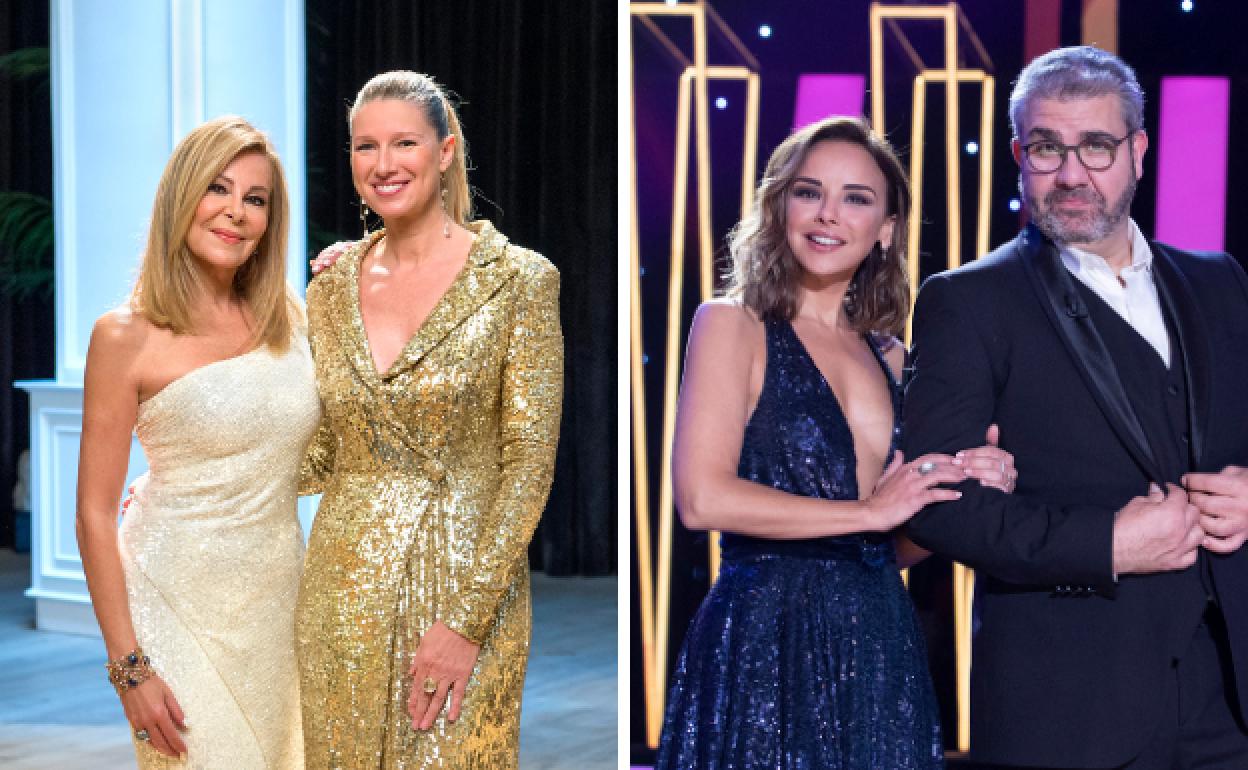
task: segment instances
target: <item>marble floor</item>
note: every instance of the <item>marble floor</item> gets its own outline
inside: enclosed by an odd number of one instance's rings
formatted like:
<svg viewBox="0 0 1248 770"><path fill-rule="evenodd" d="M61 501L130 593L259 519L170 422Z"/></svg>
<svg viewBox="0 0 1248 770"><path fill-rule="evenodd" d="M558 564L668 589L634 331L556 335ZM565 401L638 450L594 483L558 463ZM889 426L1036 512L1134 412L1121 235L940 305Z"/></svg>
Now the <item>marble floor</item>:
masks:
<svg viewBox="0 0 1248 770"><path fill-rule="evenodd" d="M29 584L29 556L0 548L0 671L4 672L0 690L0 766L8 770L126 770L136 767L119 701L104 678L102 666L103 647L99 639L33 630L34 604L21 593ZM553 578L533 573L534 633L522 715L520 766L525 770L603 770L616 767L617 745L616 579L612 578Z"/></svg>

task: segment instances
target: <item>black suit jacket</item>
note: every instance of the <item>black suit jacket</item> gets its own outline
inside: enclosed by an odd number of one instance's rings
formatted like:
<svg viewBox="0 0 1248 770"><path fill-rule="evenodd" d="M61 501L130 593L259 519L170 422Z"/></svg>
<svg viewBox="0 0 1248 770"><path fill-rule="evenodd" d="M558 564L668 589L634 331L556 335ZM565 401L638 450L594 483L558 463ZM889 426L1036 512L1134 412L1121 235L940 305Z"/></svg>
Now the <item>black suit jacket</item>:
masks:
<svg viewBox="0 0 1248 770"><path fill-rule="evenodd" d="M1142 749L1159 720L1163 677L1187 640L1203 605L1203 592L1193 600L1192 573L1112 577L1112 526L1115 512L1162 476L1110 356L1079 299L1074 278L1062 267L1056 247L1030 226L1020 236L978 261L927 280L919 296L914 317L914 376L905 395L905 456L981 446L987 425L1000 424L1003 448L1013 453L1020 478L1012 496L968 482L959 501L927 507L910 522L909 533L918 544L977 569L972 674L972 754L981 761L1106 768L1126 762ZM1180 342L1171 359L1187 365L1191 468L1205 472L1248 463L1248 281L1229 254L1191 253L1153 243L1153 275ZM1209 554L1215 587L1230 629L1240 702L1248 704L1248 550L1223 557Z"/></svg>

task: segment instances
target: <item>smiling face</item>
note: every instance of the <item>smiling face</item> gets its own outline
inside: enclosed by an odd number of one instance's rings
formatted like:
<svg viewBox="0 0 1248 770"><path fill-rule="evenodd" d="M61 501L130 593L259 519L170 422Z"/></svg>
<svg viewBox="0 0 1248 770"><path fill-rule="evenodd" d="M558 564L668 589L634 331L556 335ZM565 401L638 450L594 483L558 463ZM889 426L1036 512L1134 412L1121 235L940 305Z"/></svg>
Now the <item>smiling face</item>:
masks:
<svg viewBox="0 0 1248 770"><path fill-rule="evenodd" d="M272 163L259 151L242 153L234 158L211 183L198 204L186 237L187 248L201 265L210 269L235 271L252 257L269 224L269 208L274 182Z"/></svg>
<svg viewBox="0 0 1248 770"><path fill-rule="evenodd" d="M847 141L827 140L818 142L809 150L788 190L786 206L786 236L790 250L803 271L803 283L824 284L843 281L847 284L878 242L885 248L890 246L895 219L888 212L888 190L886 177L865 147Z"/></svg>
<svg viewBox="0 0 1248 770"><path fill-rule="evenodd" d="M1090 140L1111 142L1128 134L1119 98L1111 93L1092 98L1058 99L1037 98L1024 109L1019 127L1021 138L1013 141L1013 151L1021 169L1020 185L1031 219L1041 231L1059 243L1080 245L1097 254L1107 240L1125 237L1128 213L1142 169L1142 160L1148 144L1144 131L1137 131L1116 147L1114 163L1102 171L1089 171L1071 151L1058 170L1049 174L1032 171L1022 153L1022 146L1038 141L1074 145Z"/></svg>
<svg viewBox="0 0 1248 770"><path fill-rule="evenodd" d="M450 165L453 156L454 136L438 139L437 132L421 106L402 99L380 99L363 104L355 114L352 124L351 162L354 185L361 198L371 209L388 222L419 217L434 207L440 207L440 176Z"/></svg>

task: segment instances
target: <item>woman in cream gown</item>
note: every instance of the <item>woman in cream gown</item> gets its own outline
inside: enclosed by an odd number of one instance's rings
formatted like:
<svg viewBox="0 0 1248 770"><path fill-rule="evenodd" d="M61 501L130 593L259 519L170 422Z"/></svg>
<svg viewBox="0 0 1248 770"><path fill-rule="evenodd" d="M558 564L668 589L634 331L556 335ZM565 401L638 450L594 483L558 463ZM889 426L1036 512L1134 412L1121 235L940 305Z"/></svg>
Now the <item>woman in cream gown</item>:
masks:
<svg viewBox="0 0 1248 770"><path fill-rule="evenodd" d="M294 661L293 618L303 547L295 506L299 467L321 414L300 309L285 285L286 193L279 160L265 136L239 118L219 118L194 130L177 146L161 180L140 276L129 304L97 320L87 358L78 496L78 536L87 579L121 700L134 735L140 769L297 770L303 767L297 672ZM140 480L119 530L115 511L124 481L132 431L136 431L151 468Z"/></svg>
<svg viewBox="0 0 1248 770"><path fill-rule="evenodd" d="M512 244L487 222L464 223L468 197L459 125L437 86L421 74L399 72L380 75L363 88L352 111L352 168L357 189L388 227L352 245L308 287L309 331L325 418L310 467L324 478L324 495L312 531L296 617L308 768L312 769L514 768L517 763L519 716L531 621L527 546L548 494L558 433L562 381L557 272L543 257Z"/></svg>

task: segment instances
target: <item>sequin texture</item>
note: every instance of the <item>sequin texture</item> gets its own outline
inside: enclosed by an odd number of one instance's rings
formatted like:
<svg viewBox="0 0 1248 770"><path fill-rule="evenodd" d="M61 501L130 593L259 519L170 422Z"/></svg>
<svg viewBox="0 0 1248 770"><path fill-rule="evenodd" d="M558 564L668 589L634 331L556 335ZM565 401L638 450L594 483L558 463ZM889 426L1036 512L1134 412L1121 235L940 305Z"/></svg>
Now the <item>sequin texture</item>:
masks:
<svg viewBox="0 0 1248 770"><path fill-rule="evenodd" d="M884 535L867 534L785 541L724 534L720 575L692 621L675 671L656 768L664 769L913 770L944 767L937 708L915 613L898 574L891 541ZM857 500L856 459L849 427L832 391L787 321L766 321L767 362L762 393L745 429L738 476L795 494L831 500ZM894 415L900 415L900 391L873 340L868 340L893 389ZM895 416L894 449L901 429Z"/></svg>
<svg viewBox="0 0 1248 770"><path fill-rule="evenodd" d="M477 237L465 267L387 373L378 373L367 345L358 303L358 262L379 233L352 246L309 286L308 297L310 332L325 419L305 468L307 492L323 486L324 497L312 530L297 614L297 632L309 769L512 768L517 764L519 714L531 624L527 546L545 504L553 470L562 395L562 340L559 327L558 273L543 257L510 244L487 221L470 224ZM437 619L482 646L458 722L448 723L443 713L429 732L412 730L406 706L412 684L407 672L419 637Z"/></svg>
<svg viewBox="0 0 1248 770"><path fill-rule="evenodd" d="M133 500L119 530L119 543L135 634L155 669L171 689L192 728L183 735L188 750L186 763L159 755L148 743L135 741L139 768L295 770L304 766L294 645L294 610L304 543L295 511L300 464L320 414L307 341L300 336L284 354L264 348L191 371L139 405L136 431L149 463L149 472L137 479Z"/></svg>

